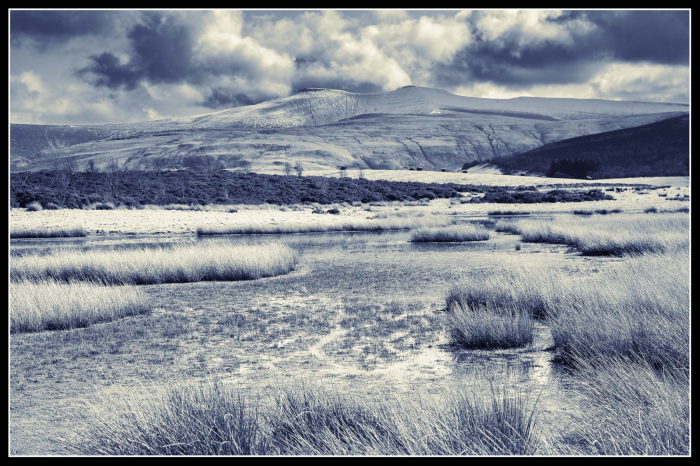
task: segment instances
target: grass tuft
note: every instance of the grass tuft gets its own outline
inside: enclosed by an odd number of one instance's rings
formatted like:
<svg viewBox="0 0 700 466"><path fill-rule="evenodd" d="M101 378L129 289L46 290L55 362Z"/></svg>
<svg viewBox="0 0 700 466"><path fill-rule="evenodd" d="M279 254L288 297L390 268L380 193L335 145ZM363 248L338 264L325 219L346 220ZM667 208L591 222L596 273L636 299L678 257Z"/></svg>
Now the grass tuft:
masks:
<svg viewBox="0 0 700 466"><path fill-rule="evenodd" d="M81 227L72 227L68 228L38 228L10 229L10 238L42 238L65 237L83 237L87 236L87 232Z"/></svg>
<svg viewBox="0 0 700 466"><path fill-rule="evenodd" d="M53 279L63 281L91 281L112 285L176 283L203 281L225 281L254 279L285 274L294 270L298 259L297 253L288 246L279 244L258 245L200 244L191 245L178 245L168 248L151 248L101 251L95 250L59 250L54 253L45 255L29 255L13 258L10 264L10 276L12 281Z"/></svg>
<svg viewBox="0 0 700 466"><path fill-rule="evenodd" d="M33 332L48 330L61 330L87 327L95 323L108 322L116 319L150 312L150 305L141 292L133 287L124 287L116 288L103 286L93 283L66 283L49 280L34 282L26 281L10 282L10 333Z"/></svg>
<svg viewBox="0 0 700 466"><path fill-rule="evenodd" d="M481 225L465 224L443 227L421 228L411 231L410 242L455 242L484 241L490 239L490 231Z"/></svg>
<svg viewBox="0 0 700 466"><path fill-rule="evenodd" d="M365 219L349 218L341 222L328 220L311 223L254 224L247 224L199 227L196 233L201 236L210 235L241 234L275 234L321 232L336 231L384 231L443 226L451 224L452 220L444 216L432 215L389 215L383 218Z"/></svg>

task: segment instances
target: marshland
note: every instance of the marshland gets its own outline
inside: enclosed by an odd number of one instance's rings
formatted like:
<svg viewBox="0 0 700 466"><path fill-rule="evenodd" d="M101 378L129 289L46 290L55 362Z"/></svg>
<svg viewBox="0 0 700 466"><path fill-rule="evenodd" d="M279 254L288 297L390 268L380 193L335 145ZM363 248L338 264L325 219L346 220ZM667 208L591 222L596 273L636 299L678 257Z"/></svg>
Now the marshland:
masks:
<svg viewBox="0 0 700 466"><path fill-rule="evenodd" d="M86 236L37 234L34 238L12 237L10 248L10 327L11 453L22 454L477 455L683 455L689 453L689 213L654 195L656 213L643 211L651 205L608 201L590 201L591 215L574 215L581 203L529 204L524 212L519 205L467 204L440 199L414 204L393 202L319 206L289 206L151 210L181 216L188 233L125 231L137 223L129 216L150 210L95 210L12 211L11 230L47 232L45 223L63 217ZM116 234L97 234L113 226L116 213L123 218Z"/></svg>

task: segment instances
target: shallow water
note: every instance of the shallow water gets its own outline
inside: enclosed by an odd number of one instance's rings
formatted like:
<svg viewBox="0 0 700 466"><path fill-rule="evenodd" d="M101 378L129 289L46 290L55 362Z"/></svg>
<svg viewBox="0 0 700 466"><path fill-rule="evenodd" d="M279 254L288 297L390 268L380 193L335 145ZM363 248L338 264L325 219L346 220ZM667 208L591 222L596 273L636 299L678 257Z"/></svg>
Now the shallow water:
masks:
<svg viewBox="0 0 700 466"><path fill-rule="evenodd" d="M552 342L547 327L538 323L533 346L504 350L470 350L451 347L442 313L447 288L462 277L478 280L494 269L511 267L517 261L543 261L564 273L585 273L608 259L591 259L568 253L564 246L524 243L518 252L514 248L520 237L496 232L489 241L462 243L410 243L408 231L385 232L345 232L268 235L235 235L196 238L191 236L143 236L25 240L11 241L12 254L50 251L59 248L97 249L159 247L182 243L230 242L236 244L281 242L301 251L298 268L288 275L241 282L204 282L141 287L154 302L154 313L139 325L156 330L172 321L183 328L181 335L171 329L167 341L125 340L118 353L104 355L103 372L117 385L149 380L160 384L215 376L252 394L302 381L314 381L354 396L420 393L439 395L457 389L488 397L501 386L538 399L539 410L558 422L566 414L558 402L558 394L567 381L553 361ZM33 389L51 393L51 399L77 400L92 389L94 364L71 358L53 365L61 383L44 378L43 366L30 369L13 368L13 384L31 379ZM15 389L14 399L28 420L41 418L42 401L29 391L25 402ZM36 338L55 339L60 347L61 331L36 335L13 335L13 346L31 347ZM77 329L74 334L90 333L92 329ZM99 338L111 338L109 331Z"/></svg>

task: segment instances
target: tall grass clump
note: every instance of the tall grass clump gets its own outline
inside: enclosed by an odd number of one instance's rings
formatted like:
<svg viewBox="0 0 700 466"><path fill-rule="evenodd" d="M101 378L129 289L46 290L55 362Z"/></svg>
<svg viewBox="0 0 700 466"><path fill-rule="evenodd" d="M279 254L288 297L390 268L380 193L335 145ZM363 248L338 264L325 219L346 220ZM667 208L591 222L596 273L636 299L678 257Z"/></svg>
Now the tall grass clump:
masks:
<svg viewBox="0 0 700 466"><path fill-rule="evenodd" d="M89 409L77 412L77 423L85 426L60 442L71 452L81 454L126 455L467 455L518 455L534 453L539 446L533 410L523 397L500 391L485 400L461 393L438 399L405 400L364 398L359 400L320 388L293 387L281 390L272 400L265 400L260 404L246 401L237 390L218 382L207 384L199 382L174 385L142 395L126 392L119 398L89 405Z"/></svg>
<svg viewBox="0 0 700 466"><path fill-rule="evenodd" d="M132 287L115 288L87 282L79 283L68 283L45 280L34 282L24 280L10 283L10 333L33 332L48 330L61 330L87 327L96 323L106 322L124 317L147 313L150 311L150 305L144 295L138 290Z"/></svg>
<svg viewBox="0 0 700 466"><path fill-rule="evenodd" d="M168 248L118 249L106 251L90 250L61 250L45 255L28 255L11 259L10 276L12 281L53 279L64 281L91 281L114 285L175 283L218 280L222 281L255 279L289 273L295 268L298 258L297 253L290 247L280 244L254 245L206 244L178 245Z"/></svg>
<svg viewBox="0 0 700 466"><path fill-rule="evenodd" d="M666 254L656 254L630 258L608 271L583 279L560 277L550 295L545 298L548 319L554 341L564 360L579 360L587 355L591 358L603 355L607 357L629 357L640 358L656 367L689 369L689 342L690 338L689 313L689 256L684 251Z"/></svg>
<svg viewBox="0 0 700 466"><path fill-rule="evenodd" d="M519 230L518 227L518 222L512 219L501 219L495 222L494 228L496 232L502 232L514 234L518 234Z"/></svg>
<svg viewBox="0 0 700 466"><path fill-rule="evenodd" d="M684 250L688 248L689 240L689 222L687 217L675 214L662 214L654 217L623 214L612 217L606 216L583 217L563 216L545 220L523 220L516 222L511 229L520 234L523 242L544 242L558 244L568 244L579 250L584 255L624 255Z"/></svg>
<svg viewBox="0 0 700 466"><path fill-rule="evenodd" d="M490 239L490 231L481 225L467 224L462 224L443 227L420 228L412 231L410 239L411 242L455 242L484 241Z"/></svg>
<svg viewBox="0 0 700 466"><path fill-rule="evenodd" d="M84 427L69 437L60 440L70 453L94 455L246 455L265 454L267 450L257 410L233 390L218 382L213 384L202 384L188 383L153 389L143 394L125 391L96 402L89 403L86 410L80 413L78 423Z"/></svg>
<svg viewBox="0 0 700 466"><path fill-rule="evenodd" d="M429 215L400 216L388 216L384 218L364 219L351 218L340 221L320 221L309 223L293 223L295 222L276 224L248 224L201 227L197 229L197 235L254 234L273 234L341 231L381 231L411 229L426 227L444 226L451 224L452 220L444 216Z"/></svg>
<svg viewBox="0 0 700 466"><path fill-rule="evenodd" d="M690 433L689 373L685 371L671 370L660 371L644 360L635 360L602 357L596 358L596 364L591 364L587 358L577 358L575 371L573 375L578 395L570 405L575 429L564 442L559 442L555 448L557 454L570 455L689 455Z"/></svg>
<svg viewBox="0 0 700 466"><path fill-rule="evenodd" d="M467 348L480 348L487 349L521 347L532 343L534 334L534 321L529 313L511 308L495 308L484 306L477 306L463 305L455 303L447 309L446 314L452 343Z"/></svg>
<svg viewBox="0 0 700 466"><path fill-rule="evenodd" d="M445 301L446 309L458 308L467 310L471 309L504 310L515 315L526 313L535 318L543 318L546 314L546 298L553 293L556 276L551 274L542 273L542 269L520 260L513 263L513 267L473 277L466 277L458 281L449 288Z"/></svg>
<svg viewBox="0 0 700 466"><path fill-rule="evenodd" d="M58 228L10 228L10 238L42 238L65 237L83 237L87 236L87 233L82 226L78 227Z"/></svg>

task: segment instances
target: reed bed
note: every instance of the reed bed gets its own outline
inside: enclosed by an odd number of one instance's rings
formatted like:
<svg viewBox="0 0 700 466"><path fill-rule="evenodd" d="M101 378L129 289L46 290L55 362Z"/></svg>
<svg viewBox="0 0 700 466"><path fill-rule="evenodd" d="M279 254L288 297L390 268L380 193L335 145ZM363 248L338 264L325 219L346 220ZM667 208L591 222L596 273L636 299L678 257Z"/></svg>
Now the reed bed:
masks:
<svg viewBox="0 0 700 466"><path fill-rule="evenodd" d="M48 330L60 330L82 328L98 323L107 322L121 318L150 312L150 305L145 296L135 287L122 287L116 288L88 282L74 283L57 282L53 280L44 280L36 282L23 280L10 283L10 333L33 332Z"/></svg>
<svg viewBox="0 0 700 466"><path fill-rule="evenodd" d="M277 224L248 224L199 227L197 230L197 235L254 234L276 234L322 232L339 231L381 231L398 230L444 226L451 224L452 220L444 216L434 215L427 215L423 216L388 216L384 218L365 219L357 218L346 219L341 222L318 221L311 223L299 223L293 222Z"/></svg>
<svg viewBox="0 0 700 466"><path fill-rule="evenodd" d="M421 228L411 231L410 242L457 242L484 241L490 239L490 231L481 225L467 224L461 224L442 227Z"/></svg>
<svg viewBox="0 0 700 466"><path fill-rule="evenodd" d="M44 238L67 237L84 237L88 234L82 226L77 227L57 228L10 228L10 238Z"/></svg>
<svg viewBox="0 0 700 466"><path fill-rule="evenodd" d="M254 245L209 244L179 245L167 248L119 249L106 251L88 250L65 250L46 255L29 255L11 259L10 276L12 281L30 280L35 281L50 279L65 281L88 281L111 285L125 285L175 283L218 280L226 281L254 279L290 273L295 268L298 258L297 253L290 247L280 244Z"/></svg>
<svg viewBox="0 0 700 466"><path fill-rule="evenodd" d="M563 216L550 220L523 220L516 222L510 227L513 232L520 234L523 242L542 242L572 245L584 255L625 255L655 252L661 253L687 249L689 245L689 218L678 214L662 214L655 217L623 214L612 217L604 216L585 217Z"/></svg>
<svg viewBox="0 0 700 466"><path fill-rule="evenodd" d="M534 411L523 397L502 391L493 393L490 399L484 400L461 393L438 399L424 397L420 401L364 398L359 400L320 388L296 387L280 390L272 399L261 405L249 403L237 390L218 382L209 385L200 382L171 386L141 395L125 392L117 399L113 396L79 413L82 429L62 441L70 451L81 454L132 455L458 455L502 455L535 453L539 445L533 415Z"/></svg>

